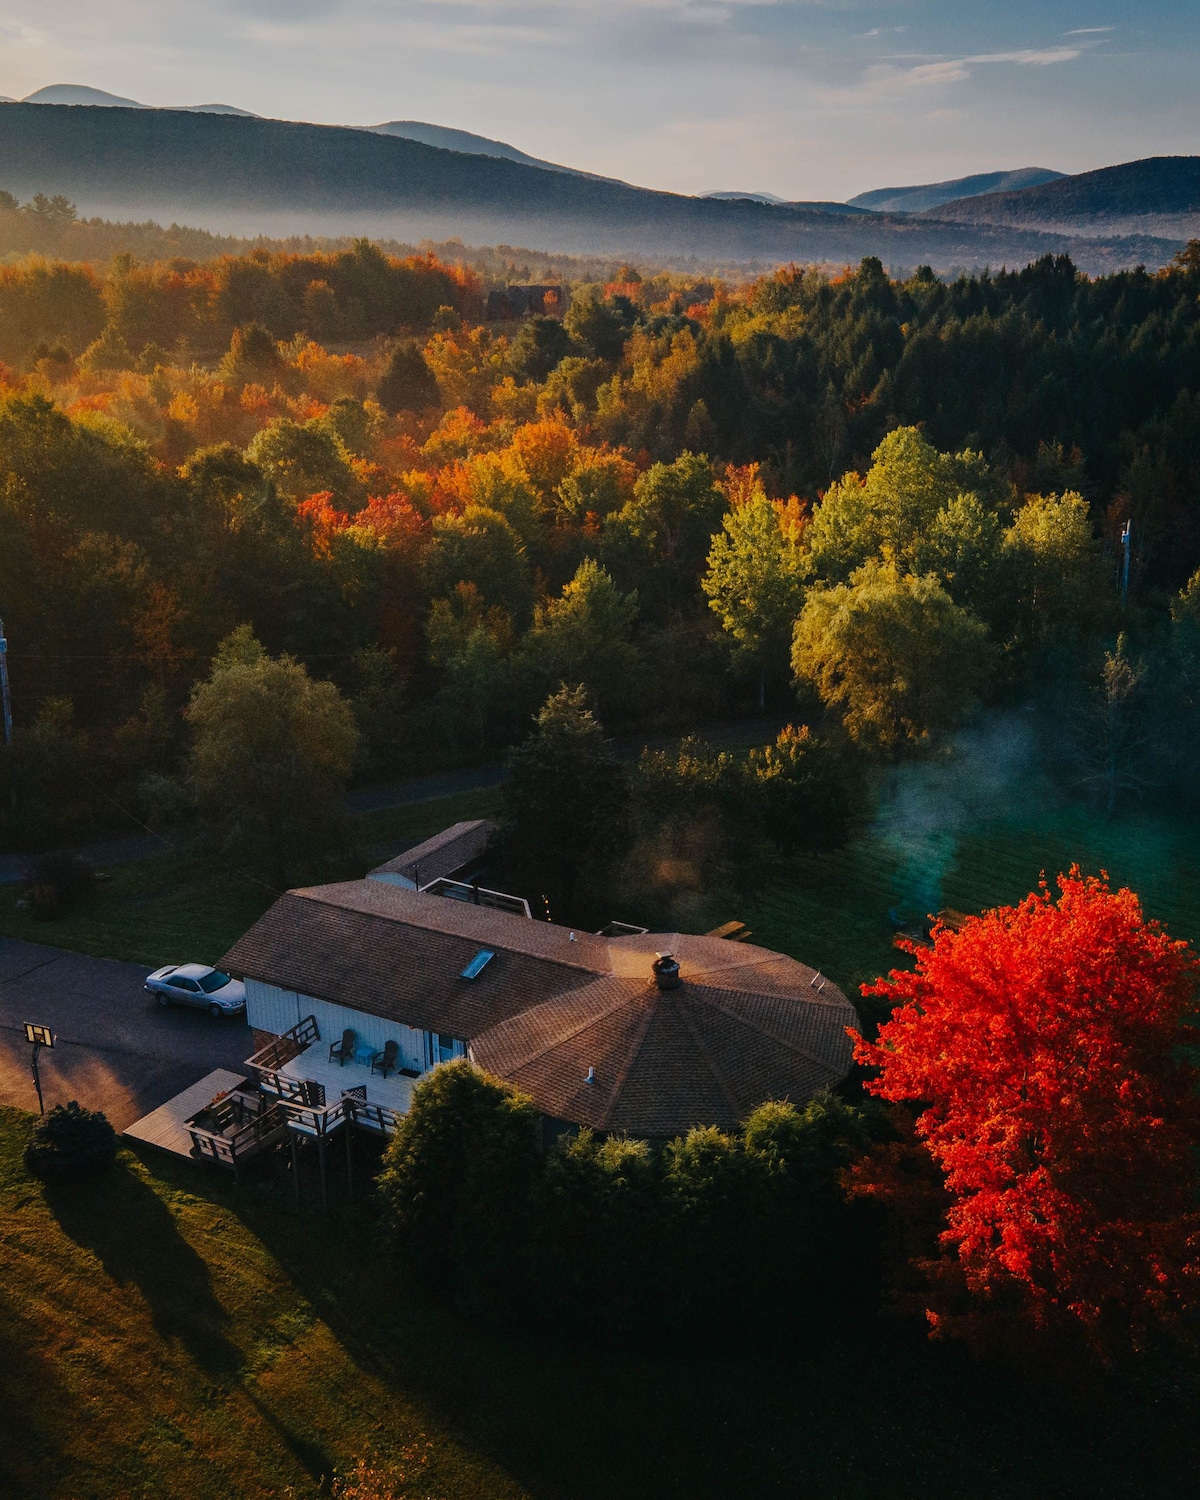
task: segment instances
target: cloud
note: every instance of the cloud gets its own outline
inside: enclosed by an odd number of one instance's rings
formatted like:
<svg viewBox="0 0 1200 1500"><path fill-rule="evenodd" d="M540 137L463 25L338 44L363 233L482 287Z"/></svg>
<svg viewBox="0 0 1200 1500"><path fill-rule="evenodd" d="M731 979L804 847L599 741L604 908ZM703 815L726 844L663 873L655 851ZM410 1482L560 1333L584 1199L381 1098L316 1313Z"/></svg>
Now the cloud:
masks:
<svg viewBox="0 0 1200 1500"><path fill-rule="evenodd" d="M968 80L976 67L1008 64L1020 66L1045 67L1073 61L1083 55L1082 48L1053 47L1041 49L1020 49L1004 52L976 54L917 62L915 66L901 67L893 60L868 67L857 85L828 90L826 96L844 102L867 102L917 91L941 88Z"/></svg>
<svg viewBox="0 0 1200 1500"><path fill-rule="evenodd" d="M1118 29L1114 26L1110 25L1103 26L1079 28L1062 33L1067 36L1099 35L1112 32Z"/></svg>
<svg viewBox="0 0 1200 1500"><path fill-rule="evenodd" d="M1082 55L1082 48L1059 46L1041 49L1027 49L971 56L961 59L965 64L989 64L1010 62L1022 65L1043 66L1059 64L1077 59Z"/></svg>

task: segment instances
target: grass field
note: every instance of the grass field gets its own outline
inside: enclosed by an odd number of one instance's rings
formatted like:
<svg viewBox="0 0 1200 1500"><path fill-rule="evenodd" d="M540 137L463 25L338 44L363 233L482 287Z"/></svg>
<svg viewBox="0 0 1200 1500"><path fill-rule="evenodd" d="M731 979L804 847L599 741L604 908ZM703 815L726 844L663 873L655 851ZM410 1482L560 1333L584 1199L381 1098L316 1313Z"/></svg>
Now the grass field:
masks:
<svg viewBox="0 0 1200 1500"><path fill-rule="evenodd" d="M183 956L213 964L271 903L276 893L268 886L237 871L190 856L165 855L111 866L110 877L80 911L48 923L16 909L17 888L0 886L0 935L156 966ZM363 815L354 822L363 854L299 873L298 884L357 877L405 842L422 839L458 820L488 816L498 808L499 792L486 789Z"/></svg>
<svg viewBox="0 0 1200 1500"><path fill-rule="evenodd" d="M394 1470L394 1495L433 1500L880 1500L1160 1497L1192 1495L1194 1393L1173 1370L1146 1389L1041 1390L982 1374L957 1353L894 1333L850 1331L831 1348L796 1348L775 1361L732 1358L722 1347L689 1362L621 1355L488 1333L397 1284L362 1210L342 1209L328 1219L293 1214L283 1203L169 1159L125 1153L110 1176L50 1192L26 1176L19 1158L32 1118L0 1110L0 1494L28 1500L312 1500L360 1455Z"/></svg>
<svg viewBox="0 0 1200 1500"><path fill-rule="evenodd" d="M943 905L970 912L1019 899L1036 885L1043 870L1051 877L1078 862L1088 872L1108 871L1112 881L1138 890L1148 914L1164 921L1174 933L1200 945L1200 827L1193 821L1146 816L1109 820L1077 808L1034 812L1007 819L991 819L948 837L937 832L901 844L876 823L861 830L844 849L795 860L765 884L743 894L736 910L712 909L714 923L735 915L751 925L755 941L815 964L856 998L859 984L887 971L899 957L892 946L894 908L918 917ZM15 889L0 887L0 935L155 965L183 955L214 963L269 905L275 893L258 881L197 859L167 856L112 866L111 878L80 913L45 923L15 909ZM303 884L357 876L405 842L425 837L459 819L495 815L501 794L493 788L394 808L357 819L362 855L303 873Z"/></svg>
<svg viewBox="0 0 1200 1500"><path fill-rule="evenodd" d="M1043 872L1051 879L1077 862L1087 874L1106 870L1112 883L1137 890L1148 915L1164 922L1173 934L1200 946L1200 829L1194 821L1142 816L1110 821L1081 809L1060 810L986 822L944 841L936 838L901 849L874 827L864 830L846 848L797 862L788 875L748 894L738 915L752 927L756 941L818 965L855 997L860 983L888 970L900 957L891 946L894 925L888 914L893 908L915 917L944 906L970 913L1018 900L1036 887ZM937 866L933 880L928 866Z"/></svg>

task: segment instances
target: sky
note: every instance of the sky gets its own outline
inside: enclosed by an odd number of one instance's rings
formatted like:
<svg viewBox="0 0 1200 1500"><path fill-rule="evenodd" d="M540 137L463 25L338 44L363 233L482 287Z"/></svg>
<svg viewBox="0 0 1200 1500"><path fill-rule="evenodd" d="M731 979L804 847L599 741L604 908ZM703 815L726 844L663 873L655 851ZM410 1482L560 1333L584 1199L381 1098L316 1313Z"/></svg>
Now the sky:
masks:
<svg viewBox="0 0 1200 1500"><path fill-rule="evenodd" d="M49 83L83 83L155 105L223 102L275 117L355 126L412 118L500 138L538 156L656 188L692 193L714 190L770 191L787 198L843 200L865 189L947 179L977 171L1035 165L1073 172L1152 155L1200 153L1200 4L1195 0L697 0L9 0L0 0L0 94L19 98Z"/></svg>

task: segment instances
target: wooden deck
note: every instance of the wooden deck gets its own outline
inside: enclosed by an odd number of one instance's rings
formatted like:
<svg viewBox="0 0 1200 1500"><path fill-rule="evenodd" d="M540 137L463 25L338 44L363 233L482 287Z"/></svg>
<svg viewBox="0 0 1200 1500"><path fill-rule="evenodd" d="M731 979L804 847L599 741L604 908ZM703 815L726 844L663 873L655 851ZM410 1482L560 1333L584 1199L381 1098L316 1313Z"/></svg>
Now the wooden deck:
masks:
<svg viewBox="0 0 1200 1500"><path fill-rule="evenodd" d="M368 1062L353 1060L343 1065L329 1060L327 1044L320 1041L287 1062L279 1069L280 1073L299 1082L310 1080L320 1083L324 1087L327 1101L331 1105L340 1098L343 1091L358 1087L365 1089L365 1101L375 1105L381 1105L399 1114L406 1114L411 1106L413 1090L416 1082L394 1071L385 1079L379 1072L372 1072Z"/></svg>
<svg viewBox="0 0 1200 1500"><path fill-rule="evenodd" d="M183 1122L201 1111L219 1092L232 1090L246 1081L244 1075L218 1068L127 1128L123 1135L191 1160L193 1142Z"/></svg>

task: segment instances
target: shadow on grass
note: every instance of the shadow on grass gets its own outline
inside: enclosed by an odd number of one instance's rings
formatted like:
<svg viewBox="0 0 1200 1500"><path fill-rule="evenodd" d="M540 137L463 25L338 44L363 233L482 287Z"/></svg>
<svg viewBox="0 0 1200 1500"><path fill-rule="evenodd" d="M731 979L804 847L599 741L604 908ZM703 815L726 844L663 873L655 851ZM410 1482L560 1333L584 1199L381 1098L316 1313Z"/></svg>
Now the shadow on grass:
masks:
<svg viewBox="0 0 1200 1500"><path fill-rule="evenodd" d="M236 1374L244 1364L243 1354L224 1333L228 1318L213 1290L208 1266L181 1234L166 1204L120 1159L111 1171L87 1179L46 1184L45 1200L62 1230L73 1242L95 1254L111 1279L121 1286L135 1285L146 1301L154 1328L164 1340L179 1342L198 1366L215 1380Z"/></svg>
<svg viewBox="0 0 1200 1500"><path fill-rule="evenodd" d="M334 1463L328 1451L319 1443L298 1432L284 1421L251 1387L247 1386L245 1393L260 1416L301 1468L323 1488L333 1481L335 1472Z"/></svg>
<svg viewBox="0 0 1200 1500"><path fill-rule="evenodd" d="M1087 1400L1053 1392L1034 1370L1027 1381L974 1363L958 1346L930 1345L921 1327L870 1321L826 1341L804 1340L793 1349L759 1356L714 1346L695 1358L614 1351L529 1335L493 1333L399 1285L361 1208L324 1221L251 1205L232 1191L223 1201L268 1248L359 1368L417 1407L432 1436L439 1432L508 1476L535 1500L725 1500L731 1495L778 1498L814 1493L842 1500L929 1500L973 1494L1007 1500L1033 1493L1090 1500L1195 1496L1194 1464L1186 1438L1197 1381L1098 1381ZM281 1435L314 1478L317 1470Z"/></svg>
<svg viewBox="0 0 1200 1500"><path fill-rule="evenodd" d="M65 1467L64 1456L69 1440L69 1403L51 1358L34 1346L34 1340L23 1320L19 1285L0 1290L0 1408L7 1440L0 1444L0 1495L21 1496L25 1500L62 1493L59 1487Z"/></svg>

